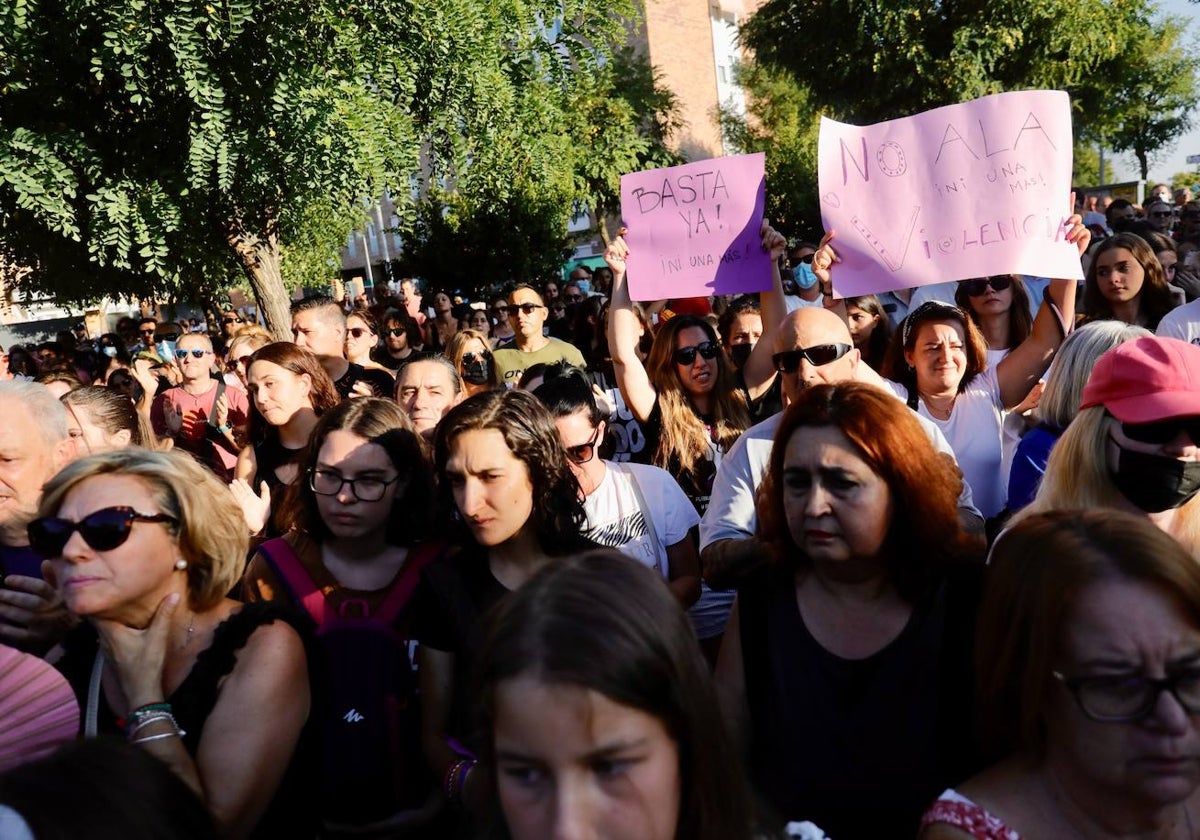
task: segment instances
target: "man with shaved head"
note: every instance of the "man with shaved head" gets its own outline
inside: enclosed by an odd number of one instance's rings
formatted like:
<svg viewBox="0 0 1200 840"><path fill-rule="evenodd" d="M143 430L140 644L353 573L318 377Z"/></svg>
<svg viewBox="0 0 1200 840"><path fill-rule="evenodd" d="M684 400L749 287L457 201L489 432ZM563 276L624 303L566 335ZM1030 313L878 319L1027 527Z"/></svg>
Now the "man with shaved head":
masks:
<svg viewBox="0 0 1200 840"><path fill-rule="evenodd" d="M754 536L756 522L755 501L757 490L766 471L773 440L783 414L776 414L746 431L723 459L714 482L710 503L700 526L701 556L705 581L714 589L734 588L749 573L762 564L769 554ZM805 389L813 385L860 381L879 386L883 380L862 362L845 322L833 312L823 308L807 307L788 313L776 337L773 360L780 377L785 406L798 399ZM959 502L960 516L968 528L982 533L982 518L973 505L969 486L963 481ZM954 456L949 444L934 424L916 415L938 451Z"/></svg>

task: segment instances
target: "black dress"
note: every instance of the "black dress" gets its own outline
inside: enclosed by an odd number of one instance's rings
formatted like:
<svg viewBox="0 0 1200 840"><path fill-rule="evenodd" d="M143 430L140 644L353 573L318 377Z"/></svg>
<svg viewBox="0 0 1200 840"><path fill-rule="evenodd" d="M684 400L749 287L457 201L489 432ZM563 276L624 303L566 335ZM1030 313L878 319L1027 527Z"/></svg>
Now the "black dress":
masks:
<svg viewBox="0 0 1200 840"><path fill-rule="evenodd" d="M234 669L237 653L259 627L284 619L300 633L301 628L293 613L272 602L257 602L245 605L217 626L211 646L199 654L191 671L175 691L166 698L180 727L186 732L182 740L189 755L195 758L207 719L219 699L221 680ZM251 837L266 840L315 837L319 826L316 755L311 726L307 724L277 791ZM82 709L86 709L90 677L98 646L98 636L91 624L84 622L69 633L64 643L65 653L56 666L71 684ZM114 716L101 691L97 733L123 736ZM267 716L271 710L247 710L247 714Z"/></svg>

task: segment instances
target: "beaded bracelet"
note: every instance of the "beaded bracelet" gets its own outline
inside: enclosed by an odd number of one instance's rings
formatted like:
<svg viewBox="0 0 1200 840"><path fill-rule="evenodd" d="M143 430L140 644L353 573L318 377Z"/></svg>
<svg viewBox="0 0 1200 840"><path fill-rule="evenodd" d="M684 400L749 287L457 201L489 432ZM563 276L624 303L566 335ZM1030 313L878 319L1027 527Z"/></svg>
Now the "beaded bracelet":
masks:
<svg viewBox="0 0 1200 840"><path fill-rule="evenodd" d="M169 714L173 711L171 705L165 702L159 702L145 705L137 708L128 713L126 717L118 718L117 725L128 734L128 728L136 726L141 718L150 714L164 712Z"/></svg>
<svg viewBox="0 0 1200 840"><path fill-rule="evenodd" d="M461 802L462 795L467 775L476 766L477 760L470 758L460 758L448 767L443 780L443 791L447 799L452 802Z"/></svg>
<svg viewBox="0 0 1200 840"><path fill-rule="evenodd" d="M127 729L125 734L127 738L132 739L138 732L152 724L160 722L169 722L174 730L182 733L182 731L173 715L167 712L160 712L155 714L150 715L140 718L137 723Z"/></svg>

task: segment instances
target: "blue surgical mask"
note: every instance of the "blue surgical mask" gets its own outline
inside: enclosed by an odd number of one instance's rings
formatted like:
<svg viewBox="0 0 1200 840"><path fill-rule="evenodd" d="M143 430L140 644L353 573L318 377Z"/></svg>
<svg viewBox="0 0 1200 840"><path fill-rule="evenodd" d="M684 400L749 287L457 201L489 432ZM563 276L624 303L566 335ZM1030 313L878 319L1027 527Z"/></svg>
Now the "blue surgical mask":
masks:
<svg viewBox="0 0 1200 840"><path fill-rule="evenodd" d="M100 348L102 353L106 356L110 358L117 356L117 347L110 345L105 345Z"/></svg>
<svg viewBox="0 0 1200 840"><path fill-rule="evenodd" d="M816 284L817 279L812 269L810 264L802 262L793 268L793 273L794 279L798 287L802 290L807 290L812 288Z"/></svg>
<svg viewBox="0 0 1200 840"><path fill-rule="evenodd" d="M585 296L589 295L591 292L591 283L589 279L581 279L574 281L575 284Z"/></svg>

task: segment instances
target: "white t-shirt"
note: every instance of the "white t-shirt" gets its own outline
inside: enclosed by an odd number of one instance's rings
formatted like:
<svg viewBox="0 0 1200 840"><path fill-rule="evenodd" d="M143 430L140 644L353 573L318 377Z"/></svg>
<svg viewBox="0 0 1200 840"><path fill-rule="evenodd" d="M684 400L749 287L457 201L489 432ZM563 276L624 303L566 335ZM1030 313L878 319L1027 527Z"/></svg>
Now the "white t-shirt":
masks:
<svg viewBox="0 0 1200 840"><path fill-rule="evenodd" d="M605 476L595 491L586 497L584 504L587 520L587 536L599 544L617 549L650 568L657 569L664 579L669 579L669 569L666 548L679 543L700 520L691 502L671 475L658 467L633 463L617 463L605 461ZM643 510L639 503L633 482L635 477L648 510ZM655 531L652 537L648 525Z"/></svg>
<svg viewBox="0 0 1200 840"><path fill-rule="evenodd" d="M1156 332L1158 336L1178 339L1192 344L1200 345L1200 299L1191 302L1175 308L1165 315L1160 322Z"/></svg>
<svg viewBox="0 0 1200 840"><path fill-rule="evenodd" d="M746 539L753 536L757 525L755 502L757 490L767 469L774 438L783 414L777 413L747 430L723 458L715 479L709 506L700 524L700 544L702 549L717 541L725 539ZM928 434L935 450L952 455L953 451L938 427L917 413L917 420ZM979 511L974 507L970 485L964 481L958 502L959 509L978 515Z"/></svg>
<svg viewBox="0 0 1200 840"><path fill-rule="evenodd" d="M942 432L952 448L966 482L970 485L976 505L985 518L993 517L1005 508L1007 496L1007 474L1003 471L1002 408L996 369L989 368L975 377L957 397L948 420L934 418L921 400L916 401L918 414L934 423ZM901 399L907 401L909 395L906 386L889 380L888 383Z"/></svg>

